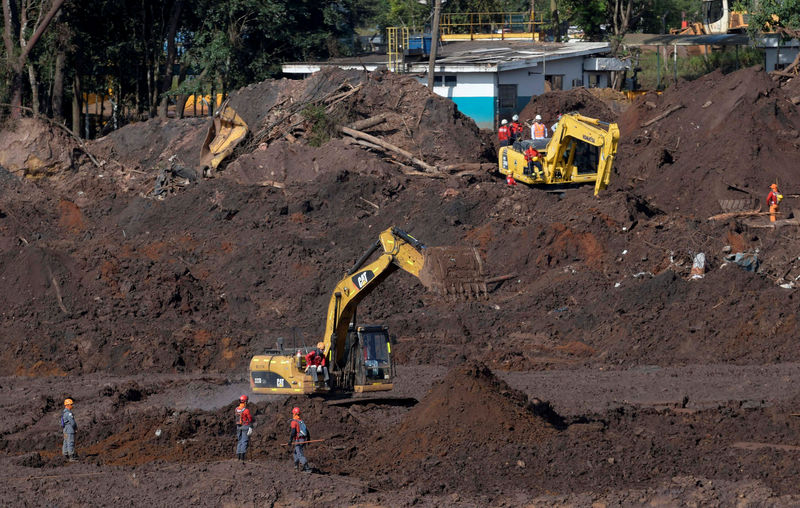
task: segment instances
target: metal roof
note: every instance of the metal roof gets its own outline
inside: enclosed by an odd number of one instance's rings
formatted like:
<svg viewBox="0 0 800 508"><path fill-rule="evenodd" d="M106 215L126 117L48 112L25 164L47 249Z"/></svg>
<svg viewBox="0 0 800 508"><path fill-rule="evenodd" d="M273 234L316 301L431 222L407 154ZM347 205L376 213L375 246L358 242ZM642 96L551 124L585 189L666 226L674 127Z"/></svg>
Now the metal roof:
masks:
<svg viewBox="0 0 800 508"><path fill-rule="evenodd" d="M437 72L490 72L505 71L534 66L539 63L574 57L602 54L610 51L610 43L601 42L548 43L529 41L462 41L443 44L440 48L435 66ZM388 56L371 54L361 57L339 58L321 62L292 62L283 64L283 71L287 73L303 73L314 72L324 66L336 66L344 68L364 68L371 71L379 66L387 64ZM428 65L427 59L414 62L406 62L408 72L426 72Z"/></svg>

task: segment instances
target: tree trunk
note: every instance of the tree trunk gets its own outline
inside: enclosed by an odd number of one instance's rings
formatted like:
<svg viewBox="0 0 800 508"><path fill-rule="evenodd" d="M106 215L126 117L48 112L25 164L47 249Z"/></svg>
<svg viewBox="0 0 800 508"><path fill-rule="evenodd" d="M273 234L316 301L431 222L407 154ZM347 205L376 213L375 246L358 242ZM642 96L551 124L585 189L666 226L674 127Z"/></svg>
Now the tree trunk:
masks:
<svg viewBox="0 0 800 508"><path fill-rule="evenodd" d="M168 96L166 95L172 87L173 75L173 68L176 58L176 34L182 8L183 0L175 0L172 6L167 37L167 55L165 65L165 71L161 87L162 98L158 110L158 116L163 119L167 119L168 109ZM176 110L176 117L179 116Z"/></svg>
<svg viewBox="0 0 800 508"><path fill-rule="evenodd" d="M51 100L51 106L54 120L59 123L64 123L63 99L64 93L64 72L66 57L66 52L60 49L59 50L56 56L53 83L53 88Z"/></svg>
<svg viewBox="0 0 800 508"><path fill-rule="evenodd" d="M80 112L81 108L80 101L81 94L79 77L76 73L73 79L73 89L72 112L72 131L76 133L76 135L80 136Z"/></svg>
<svg viewBox="0 0 800 508"><path fill-rule="evenodd" d="M184 118L186 103L188 99L188 94L182 93L176 97L176 118ZM185 80L186 70L186 65L181 64L178 78L178 82L181 83Z"/></svg>
<svg viewBox="0 0 800 508"><path fill-rule="evenodd" d="M28 76L31 88L32 98L32 108L34 115L40 115L40 110L39 85L36 72L34 68L33 64L28 64Z"/></svg>

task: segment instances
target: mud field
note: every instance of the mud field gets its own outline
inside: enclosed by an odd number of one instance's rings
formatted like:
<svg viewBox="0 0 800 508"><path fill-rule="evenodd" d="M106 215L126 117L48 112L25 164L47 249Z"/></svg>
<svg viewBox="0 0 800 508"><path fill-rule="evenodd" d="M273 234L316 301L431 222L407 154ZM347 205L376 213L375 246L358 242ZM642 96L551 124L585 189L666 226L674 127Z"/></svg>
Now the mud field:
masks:
<svg viewBox="0 0 800 508"><path fill-rule="evenodd" d="M523 122L540 113L549 126L560 112L576 111L620 124L621 136L610 187L594 198L590 185L557 189L510 186L494 171L495 138L411 79L389 73L322 72L304 81L268 81L235 92L230 101L252 132L210 179L197 170L208 119L136 123L84 145L50 125L29 118L0 132L0 443L1 499L12 506L163 505L169 499L205 506L733 506L797 506L800 502L796 468L800 454L800 357L796 282L800 277L799 197L800 113L792 101L800 84L775 82L755 67L726 75L715 73L623 106L617 97L578 90L536 96L521 114ZM398 226L428 245L473 245L480 253L491 282L483 298L454 299L429 293L409 274L395 273L359 306L359 322L388 324L397 368L395 395L418 402L336 406L314 397L252 396L256 425L246 463L235 460L233 410L238 395L248 392L248 359L283 338L290 344L315 344L322 334L330 291L381 231ZM307 450L314 473L295 473L286 447L288 418L296 404L315 437L326 440ZM337 127L381 114L385 120L363 130L435 167L433 172L337 132ZM66 396L76 401L78 463L65 463L60 454L59 412ZM785 198L775 228L763 213L769 185L777 180ZM706 256L705 276L691 279L692 261L699 252ZM731 202L749 203L750 215L723 214ZM738 253L759 264L750 272L731 259ZM166 180L158 178L177 166L182 170Z"/></svg>

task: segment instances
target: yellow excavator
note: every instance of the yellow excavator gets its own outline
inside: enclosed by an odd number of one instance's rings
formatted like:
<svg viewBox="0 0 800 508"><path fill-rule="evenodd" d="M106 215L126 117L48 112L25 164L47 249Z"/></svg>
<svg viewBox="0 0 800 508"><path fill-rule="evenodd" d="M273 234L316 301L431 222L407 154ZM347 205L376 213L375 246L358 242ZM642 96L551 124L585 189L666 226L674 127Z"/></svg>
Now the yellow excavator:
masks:
<svg viewBox="0 0 800 508"><path fill-rule="evenodd" d="M391 346L387 327L380 325L360 326L355 323L357 305L390 275L399 269L417 277L424 286L439 294L469 297L487 293L480 256L474 248L458 247L427 247L409 234L394 226L380 233L378 239L356 262L334 288L329 302L324 335L320 344L330 375L330 383L327 387L323 376L317 376L317 383L307 371L306 355L313 348L299 347L284 349L282 343L275 349L253 357L250 362L250 385L253 393L284 394L323 394L331 392L364 392L387 391L393 388L394 366L391 359ZM377 251L378 255L372 262L366 263Z"/></svg>
<svg viewBox="0 0 800 508"><path fill-rule="evenodd" d="M517 181L532 185L547 184L595 183L595 196L608 185L619 138L619 129L616 123L608 123L576 113L569 113L561 116L551 138L518 141L512 146L501 147L498 156L499 173L511 176ZM527 161L525 153L530 147L538 153Z"/></svg>

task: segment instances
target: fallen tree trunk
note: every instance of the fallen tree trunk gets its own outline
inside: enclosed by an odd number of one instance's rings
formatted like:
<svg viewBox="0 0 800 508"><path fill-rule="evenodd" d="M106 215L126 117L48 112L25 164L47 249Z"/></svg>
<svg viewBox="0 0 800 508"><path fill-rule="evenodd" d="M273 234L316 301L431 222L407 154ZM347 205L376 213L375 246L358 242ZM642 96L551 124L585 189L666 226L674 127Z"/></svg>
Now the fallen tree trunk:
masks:
<svg viewBox="0 0 800 508"><path fill-rule="evenodd" d="M489 172L494 170L498 166L494 163L457 163L441 167L440 170L444 172L476 171L482 171Z"/></svg>
<svg viewBox="0 0 800 508"><path fill-rule="evenodd" d="M414 164L430 173L436 174L441 173L437 167L430 165L419 159L409 152L398 147L390 143L384 141L376 137L348 127L342 126L339 128L341 132L352 137L365 140L389 151L393 152L402 156Z"/></svg>
<svg viewBox="0 0 800 508"><path fill-rule="evenodd" d="M684 107L684 105L680 104L668 109L668 110L652 119L641 124L641 127L646 127L668 116L674 112Z"/></svg>
<svg viewBox="0 0 800 508"><path fill-rule="evenodd" d="M381 114L361 120L351 123L348 127L352 129L362 131L369 128L384 122L390 114L387 113L381 113Z"/></svg>

